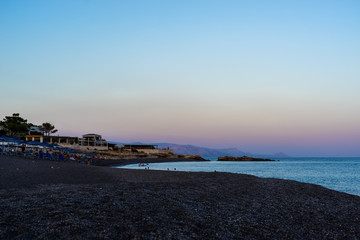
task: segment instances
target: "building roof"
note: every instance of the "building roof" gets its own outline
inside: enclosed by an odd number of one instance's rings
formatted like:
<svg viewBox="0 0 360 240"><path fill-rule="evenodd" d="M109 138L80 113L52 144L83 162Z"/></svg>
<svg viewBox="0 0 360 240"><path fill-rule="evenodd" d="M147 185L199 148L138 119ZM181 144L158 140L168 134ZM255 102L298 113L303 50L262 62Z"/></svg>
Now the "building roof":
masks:
<svg viewBox="0 0 360 240"><path fill-rule="evenodd" d="M81 135L84 137L93 137L94 136L101 137L101 135L92 133L87 134Z"/></svg>

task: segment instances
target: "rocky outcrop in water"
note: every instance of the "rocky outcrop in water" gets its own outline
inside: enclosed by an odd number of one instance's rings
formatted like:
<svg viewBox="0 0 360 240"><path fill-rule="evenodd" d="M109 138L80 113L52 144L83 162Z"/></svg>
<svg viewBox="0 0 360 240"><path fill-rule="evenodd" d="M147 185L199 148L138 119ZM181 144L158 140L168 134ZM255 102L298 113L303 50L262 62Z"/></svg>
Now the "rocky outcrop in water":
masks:
<svg viewBox="0 0 360 240"><path fill-rule="evenodd" d="M218 161L276 161L271 159L256 158L245 156L239 157L225 156L223 157L218 157Z"/></svg>
<svg viewBox="0 0 360 240"><path fill-rule="evenodd" d="M200 161L209 161L205 159L199 155L185 155L184 157L187 159L195 160Z"/></svg>

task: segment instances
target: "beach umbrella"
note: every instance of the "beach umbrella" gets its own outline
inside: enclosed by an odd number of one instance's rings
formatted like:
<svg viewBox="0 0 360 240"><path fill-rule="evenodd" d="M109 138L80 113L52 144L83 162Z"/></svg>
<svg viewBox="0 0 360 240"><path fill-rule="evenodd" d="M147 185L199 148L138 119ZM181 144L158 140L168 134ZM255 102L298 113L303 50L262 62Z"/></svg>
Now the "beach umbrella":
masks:
<svg viewBox="0 0 360 240"><path fill-rule="evenodd" d="M41 142L37 141L29 141L31 142L27 142L27 144L32 145L41 145Z"/></svg>
<svg viewBox="0 0 360 240"><path fill-rule="evenodd" d="M7 136L4 135L0 136L1 147L2 146L5 148L3 149L4 151L6 147L5 143L7 142L8 138Z"/></svg>
<svg viewBox="0 0 360 240"><path fill-rule="evenodd" d="M26 143L33 146L30 148L38 148L43 145L42 144L42 143L38 141L31 141Z"/></svg>
<svg viewBox="0 0 360 240"><path fill-rule="evenodd" d="M11 138L4 135L3 134L0 138L0 142L1 140L3 147L4 145L4 149L7 145L8 149L9 149L14 146L14 142L16 145L19 140L20 142L20 139L15 138ZM4 144L5 142L6 144L6 145Z"/></svg>
<svg viewBox="0 0 360 240"><path fill-rule="evenodd" d="M0 145L6 145L3 143L7 142L8 137L4 135L0 136L0 141L2 144Z"/></svg>
<svg viewBox="0 0 360 240"><path fill-rule="evenodd" d="M12 141L14 143L21 144L26 142L26 141L16 138L12 138L11 142Z"/></svg>
<svg viewBox="0 0 360 240"><path fill-rule="evenodd" d="M41 145L49 148L53 148L53 145L45 142L41 143L39 144Z"/></svg>
<svg viewBox="0 0 360 240"><path fill-rule="evenodd" d="M73 149L68 149L66 148L63 150L69 153L74 153L77 152Z"/></svg>
<svg viewBox="0 0 360 240"><path fill-rule="evenodd" d="M11 138L7 137L8 138L4 139L4 143L6 143L6 145L3 144L5 150L6 146L9 152L11 148L12 152L13 150L13 148L17 146L16 139Z"/></svg>
<svg viewBox="0 0 360 240"><path fill-rule="evenodd" d="M4 135L2 135L1 137L0 135L0 140L7 141L5 140L12 139Z"/></svg>
<svg viewBox="0 0 360 240"><path fill-rule="evenodd" d="M11 142L12 140L13 139L4 135L3 134L0 138L0 141L4 143L6 142L7 143Z"/></svg>
<svg viewBox="0 0 360 240"><path fill-rule="evenodd" d="M17 147L24 142L22 141L24 140L16 139L18 138L13 138L12 137L10 146L14 149L16 149L16 147Z"/></svg>
<svg viewBox="0 0 360 240"><path fill-rule="evenodd" d="M63 151L67 151L68 149L67 148L59 147L56 146L55 149Z"/></svg>

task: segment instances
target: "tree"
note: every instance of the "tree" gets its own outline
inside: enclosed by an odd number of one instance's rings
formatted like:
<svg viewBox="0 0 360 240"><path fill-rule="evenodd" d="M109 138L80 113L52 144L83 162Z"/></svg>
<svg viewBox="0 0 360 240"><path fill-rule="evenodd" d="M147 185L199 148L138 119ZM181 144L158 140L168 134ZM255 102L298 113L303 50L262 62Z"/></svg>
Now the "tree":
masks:
<svg viewBox="0 0 360 240"><path fill-rule="evenodd" d="M25 136L28 131L28 125L27 120L22 118L19 113L13 113L13 115L11 116L5 116L5 118L0 123L1 130L6 133L7 136L12 137L16 137L20 138Z"/></svg>
<svg viewBox="0 0 360 240"><path fill-rule="evenodd" d="M59 130L55 129L55 126L48 122L47 122L43 123L43 124L39 126L40 131L46 136L50 136L50 134L54 133L58 131Z"/></svg>

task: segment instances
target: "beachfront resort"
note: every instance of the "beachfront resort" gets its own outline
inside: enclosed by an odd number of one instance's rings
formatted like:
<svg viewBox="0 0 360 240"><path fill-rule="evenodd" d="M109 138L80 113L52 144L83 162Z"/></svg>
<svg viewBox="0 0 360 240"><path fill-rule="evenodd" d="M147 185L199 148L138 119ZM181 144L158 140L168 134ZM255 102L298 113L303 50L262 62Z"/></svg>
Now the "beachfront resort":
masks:
<svg viewBox="0 0 360 240"><path fill-rule="evenodd" d="M175 155L171 149L158 149L156 145L138 145L110 143L100 135L94 133L84 134L80 137L62 136L54 136L56 130L52 124L44 123L41 127L29 126L17 113L0 123L0 173L0 239L7 239L185 239L358 239L360 235L360 220L358 216L360 209L360 197L331 190L317 185L273 178L261 178L249 175L217 172L155 171L140 169L115 168L112 166L147 163L185 161L199 161L196 156ZM249 161L248 157L234 158L226 157L219 162L226 164L230 162Z"/></svg>
<svg viewBox="0 0 360 240"><path fill-rule="evenodd" d="M53 135L57 130L54 125L46 122L39 126L29 123L17 113L15 113L11 116L6 116L0 123L0 131L3 135L0 136L0 153L7 155L16 155L31 158L44 158L54 160L76 160L80 162L90 164L99 159L112 159L167 158L196 158L200 159L200 156L175 154L171 148L161 149L157 145L145 144L119 144L107 141L99 134L91 133L83 134L82 137Z"/></svg>
<svg viewBox="0 0 360 240"><path fill-rule="evenodd" d="M53 160L67 160L65 159L76 160L88 163L92 163L97 159L111 159L152 158L176 156L171 149L159 149L157 145L121 144L109 143L98 134L91 133L82 135L82 137L59 136L31 135L26 135L24 140L15 137L11 138L5 135L0 136L0 153L7 155L22 155L31 158L45 158Z"/></svg>

